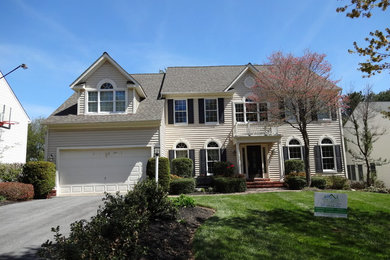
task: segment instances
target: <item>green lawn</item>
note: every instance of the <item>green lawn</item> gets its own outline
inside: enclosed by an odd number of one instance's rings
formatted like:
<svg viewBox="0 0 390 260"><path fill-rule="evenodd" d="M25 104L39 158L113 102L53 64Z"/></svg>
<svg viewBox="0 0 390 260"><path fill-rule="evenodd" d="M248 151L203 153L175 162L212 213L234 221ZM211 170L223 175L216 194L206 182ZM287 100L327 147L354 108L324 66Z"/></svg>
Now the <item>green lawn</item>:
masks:
<svg viewBox="0 0 390 260"><path fill-rule="evenodd" d="M313 217L314 203L314 192L280 192L278 193L268 193L241 195L209 196L198 196L194 197L196 204L216 209L216 214L208 220L197 230L194 240L194 251L196 259L337 259L390 259L390 194L384 194L353 192L346 192L348 196L348 219L342 219L318 217Z"/></svg>

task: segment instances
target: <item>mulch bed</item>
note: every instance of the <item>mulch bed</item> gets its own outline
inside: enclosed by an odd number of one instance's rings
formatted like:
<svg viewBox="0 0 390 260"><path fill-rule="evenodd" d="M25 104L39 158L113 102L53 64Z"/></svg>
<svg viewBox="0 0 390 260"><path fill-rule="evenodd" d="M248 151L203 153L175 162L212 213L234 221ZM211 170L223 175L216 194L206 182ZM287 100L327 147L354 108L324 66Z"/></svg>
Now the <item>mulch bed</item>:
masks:
<svg viewBox="0 0 390 260"><path fill-rule="evenodd" d="M191 251L192 245L192 240L196 230L201 224L216 212L212 209L200 207L196 207L192 208L182 208L179 212L178 220L174 221L157 221L151 224L147 233L142 239L149 248L147 257L144 259L194 259Z"/></svg>

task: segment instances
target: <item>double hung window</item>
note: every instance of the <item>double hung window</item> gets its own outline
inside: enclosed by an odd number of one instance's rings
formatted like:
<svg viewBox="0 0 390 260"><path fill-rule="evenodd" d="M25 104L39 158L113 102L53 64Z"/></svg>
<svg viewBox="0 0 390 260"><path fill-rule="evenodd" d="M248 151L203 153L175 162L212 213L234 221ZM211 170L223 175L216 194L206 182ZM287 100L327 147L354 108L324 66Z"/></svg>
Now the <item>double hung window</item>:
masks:
<svg viewBox="0 0 390 260"><path fill-rule="evenodd" d="M236 122L259 122L268 121L268 104L266 103L259 103L255 102L252 100L247 98L244 103L235 103L235 116Z"/></svg>
<svg viewBox="0 0 390 260"><path fill-rule="evenodd" d="M106 82L101 85L98 91L87 91L88 98L87 96L88 104L88 113L111 112L125 112L126 108L126 98L125 91L115 91L112 84Z"/></svg>

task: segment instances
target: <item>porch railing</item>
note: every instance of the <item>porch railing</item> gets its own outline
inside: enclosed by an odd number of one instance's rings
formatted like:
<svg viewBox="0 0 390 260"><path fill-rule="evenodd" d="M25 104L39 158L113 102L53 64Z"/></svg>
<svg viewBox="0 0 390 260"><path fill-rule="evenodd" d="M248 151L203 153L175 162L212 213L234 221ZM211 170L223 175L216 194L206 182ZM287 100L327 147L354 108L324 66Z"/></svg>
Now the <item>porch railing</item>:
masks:
<svg viewBox="0 0 390 260"><path fill-rule="evenodd" d="M236 123L233 129L233 135L236 136L275 136L279 134L278 131L278 127L270 127L272 126L256 123Z"/></svg>

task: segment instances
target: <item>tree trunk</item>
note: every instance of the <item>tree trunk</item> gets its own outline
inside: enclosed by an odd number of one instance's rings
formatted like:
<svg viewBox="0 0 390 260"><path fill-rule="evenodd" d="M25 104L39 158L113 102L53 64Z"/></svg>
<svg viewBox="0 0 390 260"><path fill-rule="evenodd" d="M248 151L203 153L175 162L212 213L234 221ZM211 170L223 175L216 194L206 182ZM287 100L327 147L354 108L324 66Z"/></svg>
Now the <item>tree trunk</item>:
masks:
<svg viewBox="0 0 390 260"><path fill-rule="evenodd" d="M365 160L367 171L367 177L366 184L367 182L367 187L371 186L371 174L369 162L367 157L366 156Z"/></svg>
<svg viewBox="0 0 390 260"><path fill-rule="evenodd" d="M305 170L307 185L309 188L311 185L311 175L310 171L309 154L309 139L307 131L302 131L302 136L304 140L304 158Z"/></svg>

